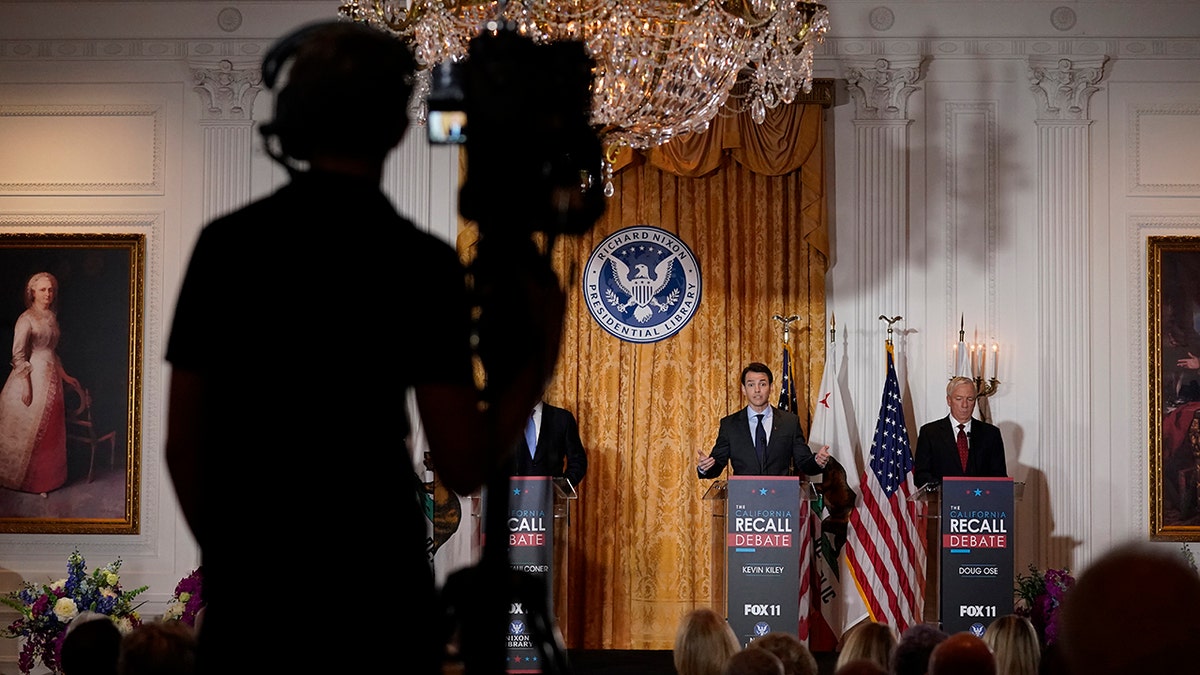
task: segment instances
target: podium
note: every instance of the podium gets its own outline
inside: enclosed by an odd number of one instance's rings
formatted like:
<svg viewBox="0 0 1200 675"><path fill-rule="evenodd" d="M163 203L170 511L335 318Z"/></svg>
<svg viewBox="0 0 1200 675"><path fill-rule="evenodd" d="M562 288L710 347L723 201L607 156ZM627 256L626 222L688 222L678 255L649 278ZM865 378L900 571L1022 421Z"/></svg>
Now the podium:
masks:
<svg viewBox="0 0 1200 675"><path fill-rule="evenodd" d="M811 537L808 505L815 497L811 484L795 476L733 476L727 480L714 481L704 495L712 513L710 548L713 593L712 606L726 617L743 647L766 632L777 631L798 635L799 625L800 554L802 537Z"/></svg>
<svg viewBox="0 0 1200 675"><path fill-rule="evenodd" d="M924 486L909 499L920 504L918 514L926 533L927 569L924 614L925 622L938 625L949 634L966 631L981 637L993 619L1013 612L1013 577L1015 499L1024 485L1009 478L987 477L945 477L940 485L932 484Z"/></svg>
<svg viewBox="0 0 1200 675"><path fill-rule="evenodd" d="M508 507L508 547L510 568L544 580L548 608L553 608L561 632L567 604L567 536L569 525L569 503L578 495L568 479L542 476L512 476L510 480ZM506 669L508 673L540 673L543 655L531 638L526 613L528 608L515 601L511 608L508 626Z"/></svg>

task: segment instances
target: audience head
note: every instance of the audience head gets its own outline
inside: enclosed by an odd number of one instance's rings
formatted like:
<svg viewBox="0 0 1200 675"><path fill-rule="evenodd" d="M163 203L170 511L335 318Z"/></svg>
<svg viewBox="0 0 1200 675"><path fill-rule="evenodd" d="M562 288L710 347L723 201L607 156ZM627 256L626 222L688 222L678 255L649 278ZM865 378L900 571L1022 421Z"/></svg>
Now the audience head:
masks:
<svg viewBox="0 0 1200 675"><path fill-rule="evenodd" d="M785 675L818 675L818 665L816 659L807 646L792 634L779 631L773 631L756 638L750 645L769 651L777 656L783 664Z"/></svg>
<svg viewBox="0 0 1200 675"><path fill-rule="evenodd" d="M774 654L767 650L752 645L732 655L727 661L721 675L785 675L785 669L781 660Z"/></svg>
<svg viewBox="0 0 1200 675"><path fill-rule="evenodd" d="M928 675L996 675L996 662L990 650L983 640L968 632L961 632L951 635L934 647L929 662Z"/></svg>
<svg viewBox="0 0 1200 675"><path fill-rule="evenodd" d="M1200 632L1200 577L1177 553L1145 544L1124 544L1106 553L1085 569L1065 595L1060 612L1059 643L1068 671L1081 675L1106 675L1112 673L1173 673L1196 672L1195 657L1192 646Z"/></svg>
<svg viewBox="0 0 1200 675"><path fill-rule="evenodd" d="M741 651L741 646L736 636L726 619L710 608L693 609L683 617L677 630L673 652L674 665L678 675L719 675L730 657Z"/></svg>
<svg viewBox="0 0 1200 675"><path fill-rule="evenodd" d="M116 675L122 637L118 628L106 615L84 611L69 624L60 650L60 667L63 675Z"/></svg>
<svg viewBox="0 0 1200 675"><path fill-rule="evenodd" d="M896 632L890 625L868 620L855 625L845 634L840 652L836 664L836 669L840 669L845 664L856 659L864 659L872 661L886 671L890 666L892 653L897 644Z"/></svg>
<svg viewBox="0 0 1200 675"><path fill-rule="evenodd" d="M997 619L987 627L982 640L991 650L995 658L997 672L1003 675L1038 675L1041 655L1041 646L1036 630L1028 618L1010 613Z"/></svg>
<svg viewBox="0 0 1200 675"><path fill-rule="evenodd" d="M838 665L835 671L835 675L888 675L888 671L873 660L861 658L857 658Z"/></svg>
<svg viewBox="0 0 1200 675"><path fill-rule="evenodd" d="M934 647L948 637L947 633L930 624L915 624L904 631L893 651L890 668L893 675L925 675L928 669L929 657Z"/></svg>
<svg viewBox="0 0 1200 675"><path fill-rule="evenodd" d="M1066 666L1060 642L1055 642L1045 646L1042 651L1039 662L1039 667L1038 671L1039 675L1067 675L1069 672Z"/></svg>
<svg viewBox="0 0 1200 675"><path fill-rule="evenodd" d="M141 624L122 639L118 673L122 675L191 675L196 672L195 661L195 636L191 627L179 621L161 621Z"/></svg>

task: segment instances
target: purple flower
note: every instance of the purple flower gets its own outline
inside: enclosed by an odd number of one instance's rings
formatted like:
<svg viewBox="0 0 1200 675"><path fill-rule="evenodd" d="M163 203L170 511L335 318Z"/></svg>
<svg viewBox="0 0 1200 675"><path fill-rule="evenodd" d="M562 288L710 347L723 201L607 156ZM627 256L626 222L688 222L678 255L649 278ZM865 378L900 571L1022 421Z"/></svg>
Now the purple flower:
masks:
<svg viewBox="0 0 1200 675"><path fill-rule="evenodd" d="M180 620L188 626L194 626L197 613L205 606L202 592L203 580L202 566L194 570L178 582L174 596L168 606L167 614L169 618Z"/></svg>
<svg viewBox="0 0 1200 675"><path fill-rule="evenodd" d="M4 637L25 638L18 660L18 666L22 673L28 673L40 664L55 672L59 670L61 645L65 637L67 627L77 611L88 609L108 615L120 625L137 625L141 623L132 599L145 590L145 586L128 592L120 590L117 572L120 565L120 559L89 577L82 557L76 550L68 559L68 574L66 578L49 584L24 584L21 589L0 597L0 602L21 612L21 616L10 624L3 633Z"/></svg>

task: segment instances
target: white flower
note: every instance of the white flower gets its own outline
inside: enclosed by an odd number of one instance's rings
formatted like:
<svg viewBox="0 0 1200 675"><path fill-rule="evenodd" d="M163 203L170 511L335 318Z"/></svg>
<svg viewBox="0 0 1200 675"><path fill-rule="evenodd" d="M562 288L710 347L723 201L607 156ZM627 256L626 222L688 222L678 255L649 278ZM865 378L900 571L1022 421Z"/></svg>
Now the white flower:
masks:
<svg viewBox="0 0 1200 675"><path fill-rule="evenodd" d="M60 579L50 584L50 589L54 591L60 590L64 588L67 580L65 579Z"/></svg>
<svg viewBox="0 0 1200 675"><path fill-rule="evenodd" d="M104 597L116 597L117 593L111 588L106 587L106 588L101 589L100 594Z"/></svg>
<svg viewBox="0 0 1200 675"><path fill-rule="evenodd" d="M119 575L111 570L104 570L104 577L105 583L109 586L116 586L119 581Z"/></svg>
<svg viewBox="0 0 1200 675"><path fill-rule="evenodd" d="M181 618L185 608L185 603L176 601L169 604L163 616L163 620L177 620Z"/></svg>
<svg viewBox="0 0 1200 675"><path fill-rule="evenodd" d="M78 609L74 600L68 597L58 598L54 606L54 612L59 621L63 623L68 623L78 615Z"/></svg>
<svg viewBox="0 0 1200 675"><path fill-rule="evenodd" d="M122 635L130 633L133 629L133 624L129 617L122 616L113 620Z"/></svg>

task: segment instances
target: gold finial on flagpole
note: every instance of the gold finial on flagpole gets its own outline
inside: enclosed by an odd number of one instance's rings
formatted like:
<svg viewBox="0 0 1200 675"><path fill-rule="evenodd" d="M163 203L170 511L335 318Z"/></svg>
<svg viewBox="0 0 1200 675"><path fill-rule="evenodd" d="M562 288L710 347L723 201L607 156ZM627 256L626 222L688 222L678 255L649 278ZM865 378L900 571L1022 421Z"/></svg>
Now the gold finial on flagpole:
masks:
<svg viewBox="0 0 1200 675"><path fill-rule="evenodd" d="M891 345L892 343L893 324L903 318L902 316L889 317L881 314L878 318L888 323L886 344Z"/></svg>
<svg viewBox="0 0 1200 675"><path fill-rule="evenodd" d="M835 341L836 327L836 315L831 313L830 332L830 342L832 345Z"/></svg>
<svg viewBox="0 0 1200 675"><path fill-rule="evenodd" d="M783 340L784 344L789 344L790 324L798 320L799 316L794 314L786 317L779 314L773 315L773 319L780 322L783 326Z"/></svg>
<svg viewBox="0 0 1200 675"><path fill-rule="evenodd" d="M965 331L964 327L965 323L965 314L960 315L960 321L959 342L964 342Z"/></svg>

